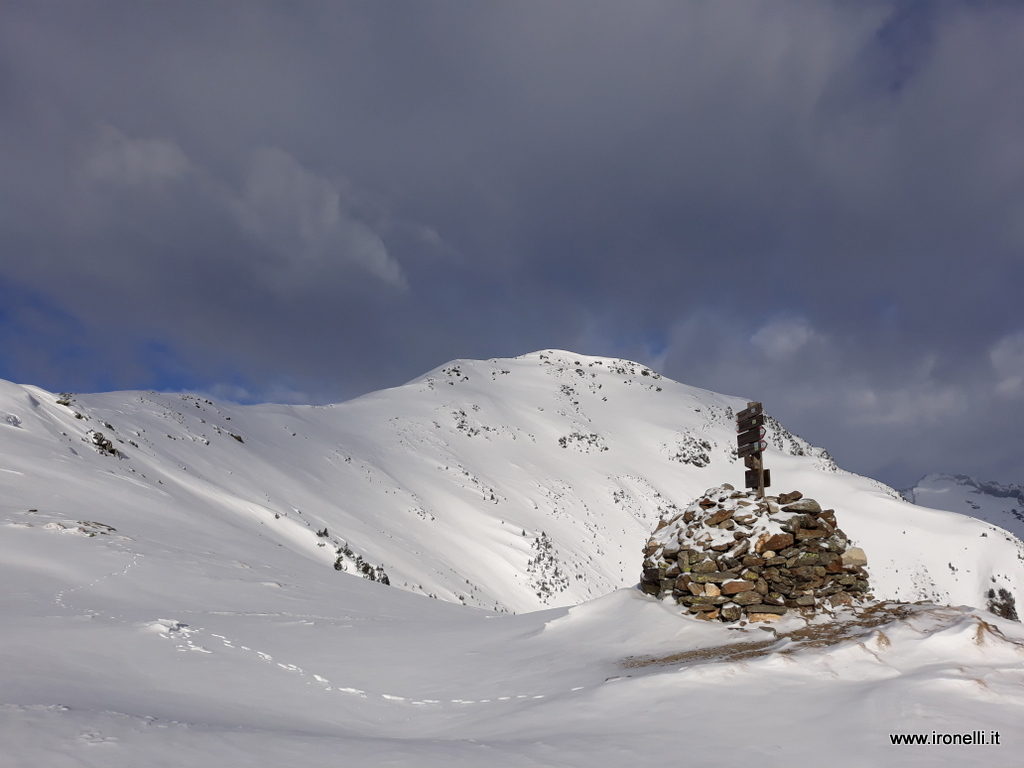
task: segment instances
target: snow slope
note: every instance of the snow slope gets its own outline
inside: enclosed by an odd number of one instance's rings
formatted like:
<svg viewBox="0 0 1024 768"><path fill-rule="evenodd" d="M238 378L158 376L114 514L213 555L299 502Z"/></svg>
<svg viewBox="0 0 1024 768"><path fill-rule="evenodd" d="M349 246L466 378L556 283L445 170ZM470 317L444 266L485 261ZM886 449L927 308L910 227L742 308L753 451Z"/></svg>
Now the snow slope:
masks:
<svg viewBox="0 0 1024 768"><path fill-rule="evenodd" d="M800 619L788 618L768 631L700 622L629 588L580 605L511 616L445 603L331 571L267 538L213 538L196 529L167 530L142 519L129 532L85 533L43 525L6 531L0 542L0 577L5 585L0 644L0 766L131 768L138 766L445 766L619 766L677 758L700 766L771 765L824 761L835 766L1019 765L1019 724L1024 716L1024 633L1019 625L966 609L919 606L909 616L821 628L832 643L804 637ZM1001 746L892 746L888 734L979 731L1001 733Z"/></svg>
<svg viewBox="0 0 1024 768"><path fill-rule="evenodd" d="M64 398L27 385L0 384L0 668L0 766L337 766L612 766L679 758L707 766L827 759L832 765L1016 765L1024 703L1024 636L1019 625L977 609L922 606L872 622L853 617L810 631L794 616L767 630L703 624L635 591L641 548L659 516L721 481L740 482L742 466L732 458L732 412L746 403L666 380L638 364L551 351L509 360L458 361L396 388L331 407L236 406L188 394L118 393ZM1022 545L984 522L908 504L874 481L837 470L828 456L772 423L769 462L779 490L797 488L836 510L843 529L867 551L877 596L980 606L992 580L1020 595ZM1000 746L892 746L889 732L960 732L999 729Z"/></svg>
<svg viewBox="0 0 1024 768"><path fill-rule="evenodd" d="M1024 486L1015 484L1005 485L993 482L984 482L966 475L928 474L911 488L902 491L903 496L913 503L929 507L957 512L993 524L1010 532L1019 538L1024 537Z"/></svg>
<svg viewBox="0 0 1024 768"><path fill-rule="evenodd" d="M60 398L35 387L0 385L0 504L12 523L33 523L26 510L35 508L52 524L91 519L130 533L142 519L170 542L185 528L207 537L215 550L227 539L264 539L331 569L341 553L340 568L378 577L380 565L393 586L493 610L518 612L579 602L637 582L643 544L660 517L684 506L709 486L728 481L741 486L743 466L735 459L733 413L746 402L673 382L636 363L547 350L513 359L452 362L402 386L333 406L230 405L189 394L117 393ZM778 490L798 489L836 510L843 529L868 552L876 594L880 597L977 605L993 584L1024 595L1021 542L974 520L907 504L887 486L837 469L827 452L812 447L771 420L767 458ZM103 451L94 441L109 440L120 456Z"/></svg>

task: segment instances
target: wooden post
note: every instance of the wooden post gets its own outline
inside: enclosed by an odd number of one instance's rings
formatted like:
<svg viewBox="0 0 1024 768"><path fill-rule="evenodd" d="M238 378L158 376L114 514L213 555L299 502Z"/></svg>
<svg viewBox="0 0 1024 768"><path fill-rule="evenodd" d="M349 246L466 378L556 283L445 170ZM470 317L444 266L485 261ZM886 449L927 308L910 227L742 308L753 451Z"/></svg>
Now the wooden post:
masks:
<svg viewBox="0 0 1024 768"><path fill-rule="evenodd" d="M755 470L757 474L757 498L764 499L765 495L764 476L764 465L762 453L758 452L754 457L756 465ZM748 401L747 405L748 409L753 408L759 408L761 403Z"/></svg>
<svg viewBox="0 0 1024 768"><path fill-rule="evenodd" d="M765 495L765 489L770 483L770 475L764 467L762 451L767 447L763 439L765 435L763 408L761 402L747 402L747 408L736 415L738 435L737 434L738 455L744 458L744 463L748 470L745 474L745 487L756 490L757 497L763 499Z"/></svg>

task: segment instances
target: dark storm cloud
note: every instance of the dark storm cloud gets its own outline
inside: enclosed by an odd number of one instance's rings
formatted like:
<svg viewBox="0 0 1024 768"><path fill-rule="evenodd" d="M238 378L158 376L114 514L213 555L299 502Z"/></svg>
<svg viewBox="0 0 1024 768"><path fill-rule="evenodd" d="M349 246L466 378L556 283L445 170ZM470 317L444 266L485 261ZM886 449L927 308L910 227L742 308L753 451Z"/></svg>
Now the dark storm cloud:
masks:
<svg viewBox="0 0 1024 768"><path fill-rule="evenodd" d="M1024 401L1024 329L1017 288L1024 280L1024 104L1017 81L1024 68L1024 9L1009 3L802 3L302 4L25 4L0 9L0 222L5 376L57 388L192 386L248 398L334 399L399 382L452 357L510 355L548 346L645 359L687 383L763 399L789 426L832 449L844 465L900 484L934 468L1021 480L1005 417Z"/></svg>

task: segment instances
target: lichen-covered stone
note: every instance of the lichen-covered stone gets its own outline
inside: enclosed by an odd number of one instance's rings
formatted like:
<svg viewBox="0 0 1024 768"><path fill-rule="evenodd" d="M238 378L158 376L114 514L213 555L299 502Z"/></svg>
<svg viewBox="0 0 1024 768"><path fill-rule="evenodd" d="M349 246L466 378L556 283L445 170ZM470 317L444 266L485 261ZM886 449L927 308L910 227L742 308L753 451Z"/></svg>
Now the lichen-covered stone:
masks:
<svg viewBox="0 0 1024 768"><path fill-rule="evenodd" d="M744 606L760 603L763 597L756 591L751 590L732 595L732 600L739 605Z"/></svg>
<svg viewBox="0 0 1024 768"><path fill-rule="evenodd" d="M788 512L803 512L816 514L822 512L822 509L818 502L812 499L802 498L782 507L783 511Z"/></svg>
<svg viewBox="0 0 1024 768"><path fill-rule="evenodd" d="M859 547L850 547L842 554L842 562L844 566L863 566L867 565L867 558L864 550Z"/></svg>

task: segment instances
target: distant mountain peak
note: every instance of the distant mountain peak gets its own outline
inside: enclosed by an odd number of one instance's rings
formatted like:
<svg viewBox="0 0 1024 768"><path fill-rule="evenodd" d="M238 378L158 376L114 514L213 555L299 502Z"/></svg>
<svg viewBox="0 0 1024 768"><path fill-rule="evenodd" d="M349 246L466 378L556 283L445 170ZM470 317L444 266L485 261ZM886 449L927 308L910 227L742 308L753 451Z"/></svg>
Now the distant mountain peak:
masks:
<svg viewBox="0 0 1024 768"><path fill-rule="evenodd" d="M900 491L905 499L919 505L961 513L996 525L1020 537L1024 537L1024 485L991 481L981 481L967 474L931 473L924 476L913 487Z"/></svg>

